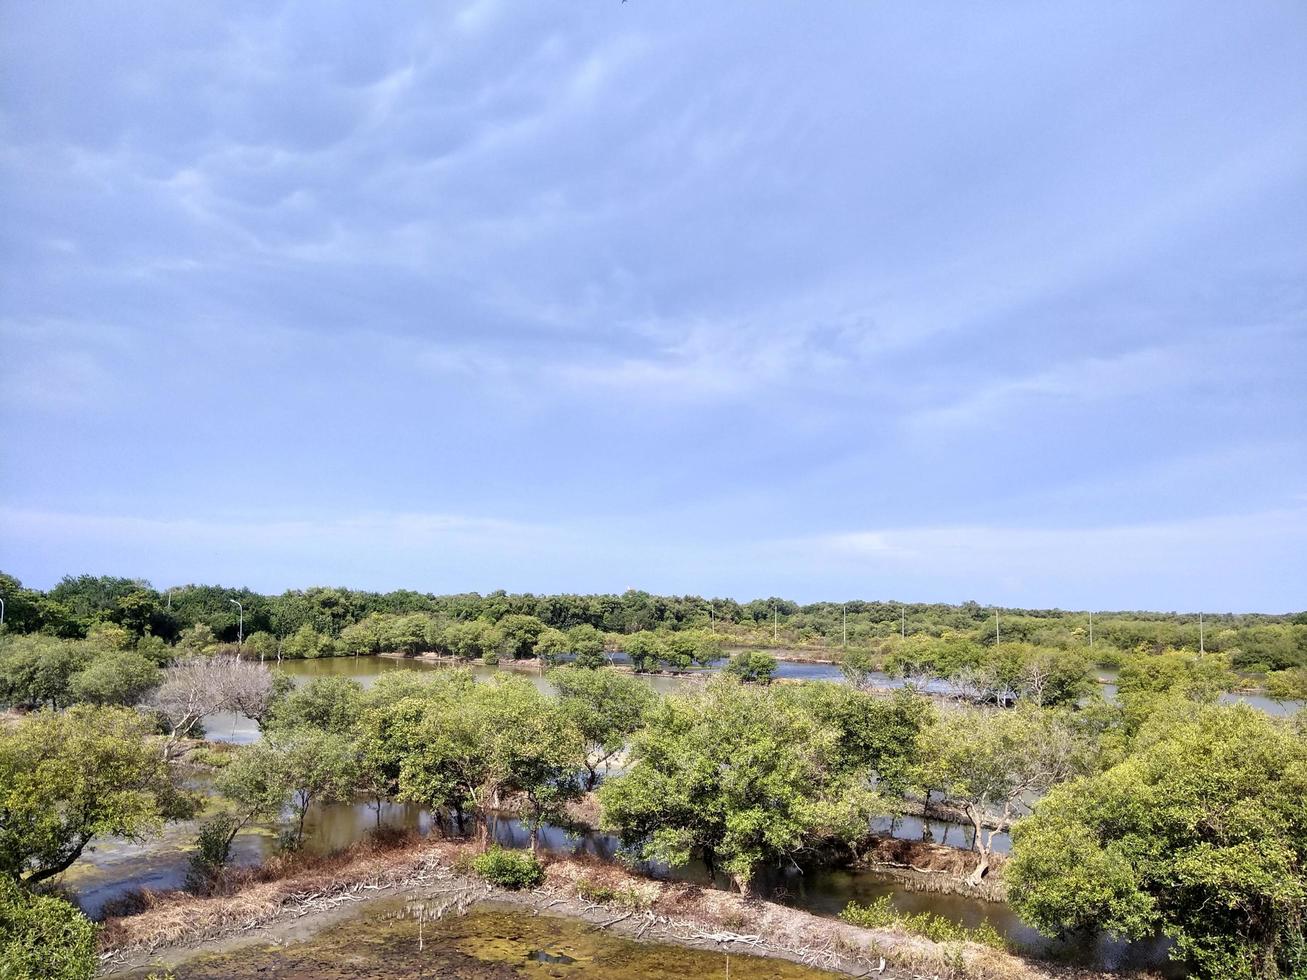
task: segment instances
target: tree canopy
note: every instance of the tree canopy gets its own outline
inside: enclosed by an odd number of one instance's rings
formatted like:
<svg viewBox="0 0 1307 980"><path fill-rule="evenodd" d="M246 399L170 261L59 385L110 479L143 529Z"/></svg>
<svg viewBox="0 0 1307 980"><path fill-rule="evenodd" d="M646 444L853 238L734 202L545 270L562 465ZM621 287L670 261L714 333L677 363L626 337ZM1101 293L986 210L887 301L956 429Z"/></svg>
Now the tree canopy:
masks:
<svg viewBox="0 0 1307 980"><path fill-rule="evenodd" d="M1139 938L1159 927L1175 941L1175 955L1194 964L1203 976L1215 978L1298 977L1307 969L1304 926L1307 921L1307 742L1287 725L1244 706L1198 706L1177 701L1145 722L1128 757L1103 772L1054 788L1014 830L1014 856L1007 869L1011 900L1021 915L1045 930L1104 929Z"/></svg>
<svg viewBox="0 0 1307 980"><path fill-rule="evenodd" d="M195 801L176 784L176 778L149 739L153 726L141 713L124 708L77 706L64 713L38 712L12 727L0 729L0 871L31 885L65 871L96 838L115 836L140 841L160 830L164 822L192 815Z"/></svg>

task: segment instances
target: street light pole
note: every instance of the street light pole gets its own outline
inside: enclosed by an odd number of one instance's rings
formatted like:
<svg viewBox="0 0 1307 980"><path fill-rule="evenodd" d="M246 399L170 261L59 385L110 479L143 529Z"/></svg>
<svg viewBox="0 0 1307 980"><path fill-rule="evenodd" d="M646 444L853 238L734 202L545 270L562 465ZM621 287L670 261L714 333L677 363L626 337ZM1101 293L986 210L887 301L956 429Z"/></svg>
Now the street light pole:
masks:
<svg viewBox="0 0 1307 980"><path fill-rule="evenodd" d="M778 642L778 606L775 602L773 607L774 615L774 636L773 634L774 643Z"/></svg>
<svg viewBox="0 0 1307 980"><path fill-rule="evenodd" d="M236 605L238 608L238 649L243 646L243 605L238 601L233 599L229 599L229 603Z"/></svg>
<svg viewBox="0 0 1307 980"><path fill-rule="evenodd" d="M715 632L714 611L714 607L711 598L708 602L708 607L710 619L710 630Z"/></svg>
<svg viewBox="0 0 1307 980"><path fill-rule="evenodd" d="M1203 615L1200 611L1200 655L1205 653L1204 634L1204 626Z"/></svg>
<svg viewBox="0 0 1307 980"><path fill-rule="evenodd" d="M847 602L842 605L842 646L847 648Z"/></svg>
<svg viewBox="0 0 1307 980"><path fill-rule="evenodd" d="M905 639L906 635L906 622L905 607L901 606L901 639Z"/></svg>
<svg viewBox="0 0 1307 980"><path fill-rule="evenodd" d="M4 608L5 610L4 602L2 598L0 598L0 627L4 626L3 625L4 619Z"/></svg>
<svg viewBox="0 0 1307 980"><path fill-rule="evenodd" d="M999 620L999 612L996 606L995 609L995 621L996 639L995 643L997 647L1001 642Z"/></svg>

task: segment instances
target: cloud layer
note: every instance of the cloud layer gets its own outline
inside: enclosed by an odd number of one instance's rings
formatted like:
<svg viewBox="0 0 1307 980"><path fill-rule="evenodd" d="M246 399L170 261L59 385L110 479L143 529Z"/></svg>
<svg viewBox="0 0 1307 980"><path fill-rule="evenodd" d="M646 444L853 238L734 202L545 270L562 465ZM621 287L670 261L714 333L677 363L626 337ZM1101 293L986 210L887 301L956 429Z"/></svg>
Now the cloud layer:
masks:
<svg viewBox="0 0 1307 980"><path fill-rule="evenodd" d="M386 556L412 553L411 515L458 515L459 563L484 588L519 580L538 589L648 585L741 594L860 595L911 588L1011 603L1180 607L1221 599L1255 609L1300 606L1305 561L1281 545L1298 532L1235 534L1293 523L1307 489L1307 108L1307 13L1290 1L1199 11L1180 3L1113 9L1090 3L1004 10L896 5L708 7L686 2L523 6L483 1L376 8L269 2L206 8L24 5L0 14L0 207L0 371L2 566L40 585L80 568L290 586L325 580L459 588L458 571L405 558L406 583L388 577ZM931 528L964 529L979 560L938 579L844 564L835 541L910 540L936 576L958 556ZM245 570L238 559L161 557L205 528L305 528L305 539ZM1175 555L1196 553L1164 529L1221 526L1192 572L1175 575ZM1077 568L1055 576L1039 541L1076 530ZM1150 540L1138 576L1118 576L1118 528ZM824 542L799 578L777 542ZM505 565L480 559L522 534L526 549ZM1227 570L1263 568L1236 587Z"/></svg>

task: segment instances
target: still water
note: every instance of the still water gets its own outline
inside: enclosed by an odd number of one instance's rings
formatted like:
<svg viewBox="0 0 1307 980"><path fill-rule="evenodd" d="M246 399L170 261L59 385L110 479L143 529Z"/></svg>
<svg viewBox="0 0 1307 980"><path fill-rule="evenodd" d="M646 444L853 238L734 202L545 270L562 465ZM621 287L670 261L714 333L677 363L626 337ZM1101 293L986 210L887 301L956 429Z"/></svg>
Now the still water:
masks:
<svg viewBox="0 0 1307 980"><path fill-rule="evenodd" d="M452 668L456 665L412 658L365 656L270 662L269 667L283 671L300 683L319 677L341 677L355 680L367 687L383 674L395 670L429 671ZM243 744L258 740L258 726L242 715L223 713L206 717L205 724L209 739ZM838 665L781 660L774 675L781 679L837 682L842 683L844 679ZM678 675L633 674L660 694L667 694L685 690L722 666L727 661L723 658L706 668ZM1305 706L1303 702L1273 700L1263 695L1228 693L1221 696L1222 703L1245 703L1275 717L1290 717ZM1096 672L1104 698L1115 700L1117 671L1099 668ZM527 677L542 691L552 693L552 687L538 668L510 671ZM872 673L871 683L883 688L902 688L906 682L883 673ZM472 664L461 669L469 669L477 680L484 681L500 673L500 668ZM953 690L946 682L934 681L924 686L931 693L946 694ZM618 663L626 658L619 653L613 658Z"/></svg>
<svg viewBox="0 0 1307 980"><path fill-rule="evenodd" d="M464 916L450 916L434 921L423 918L421 902L399 899L368 904L360 914L322 930L306 940L285 945L247 948L224 954L195 957L174 968L182 980L236 980L252 976L329 980L361 977L400 980L439 977L455 980L502 980L507 977L605 980L682 980L687 977L750 980L821 980L838 974L773 959L633 941L575 919L542 915L507 904L483 903ZM141 970L130 976L144 980L150 971Z"/></svg>
<svg viewBox="0 0 1307 980"><path fill-rule="evenodd" d="M1068 959L1106 969L1165 964L1165 948L1155 943L1127 944L1103 938L1073 947L1047 939L1021 921L1007 905L962 896L908 891L895 879L866 871L792 868L761 883L761 891L772 899L823 915L835 916L852 900L868 902L887 894L896 908L911 913L929 911L972 927L985 920L1023 949L1034 954ZM86 912L93 917L102 916L106 905L140 887L171 889L183 886L195 824L173 826L165 839L144 847L111 841L80 860L64 881ZM363 838L378 824L378 813L373 803L315 805L306 821L306 848L328 854ZM616 836L598 831L574 832L548 824L541 829L541 848L548 853L586 856L613 862L623 855ZM421 806L385 803L379 815L382 825L428 833L446 831ZM259 827L236 837L234 864L253 866L272 854L277 841L274 827ZM701 861L678 867L636 862L641 871L655 876L726 888L725 879L712 880ZM492 817L491 836L506 848L528 848L530 830L514 817ZM962 828L933 823L937 840L949 832L961 844ZM898 823L899 834L920 833L921 821L906 818Z"/></svg>
<svg viewBox="0 0 1307 980"><path fill-rule="evenodd" d="M867 902L888 894L896 908L911 913L930 911L970 927L986 920L1015 944L1041 955L1063 957L1105 969L1148 966L1179 976L1165 961L1165 948L1158 943L1122 943L1103 937L1072 947L1049 940L1022 922L1007 905L962 896L908 891L898 881L875 873L833 869L792 869L764 886L777 899L820 914L836 915L852 900ZM110 840L84 857L66 876L65 883L92 917L103 915L105 905L138 888L169 889L183 886L195 824L170 826L164 838L142 845ZM374 805L357 803L316 806L310 812L306 827L307 847L318 852L332 852L362 838L378 823ZM326 676L349 678L369 687L380 675L397 670L439 671L452 665L414 659L362 657L283 662L279 667L299 683ZM586 854L610 861L620 856L619 842L613 836L599 832L571 833L557 826L542 828L542 848L555 854ZM972 832L959 825L907 817L876 822L875 830L908 839L920 839L927 829L936 842L968 848ZM257 864L274 851L277 828L257 827L236 837L234 863L245 866ZM244 716L225 714L205 719L209 738L242 743L258 740L258 728ZM429 813L414 805L383 804L379 817L384 825L427 833L437 830ZM781 662L776 676L808 680L842 681L837 665ZM516 819L501 818L493 820L493 837L508 847L528 847L528 831ZM671 693L700 682L706 670L677 676L636 675L660 693ZM680 868L645 866L648 873L713 885L703 865L694 864ZM518 671L547 693L553 689L539 670ZM1242 697L1269 711L1287 713L1286 707L1264 698ZM469 668L479 682L495 676L498 668L479 666ZM1006 835L995 835L995 849L1002 852L1010 847ZM881 675L875 679L886 687L903 682Z"/></svg>

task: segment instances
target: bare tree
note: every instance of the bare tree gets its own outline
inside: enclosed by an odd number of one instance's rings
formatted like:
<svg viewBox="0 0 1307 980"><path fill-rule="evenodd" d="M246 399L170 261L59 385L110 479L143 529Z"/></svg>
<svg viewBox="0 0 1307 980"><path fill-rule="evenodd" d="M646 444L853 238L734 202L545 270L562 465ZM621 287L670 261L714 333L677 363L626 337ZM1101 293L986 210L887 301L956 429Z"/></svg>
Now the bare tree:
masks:
<svg viewBox="0 0 1307 980"><path fill-rule="evenodd" d="M163 681L147 704L167 722L169 732L163 748L164 759L172 760L179 754L181 741L189 737L204 716L223 711L236 711L258 720L265 714L273 692L273 679L269 671L260 665L225 656L198 656L183 660L167 670Z"/></svg>

